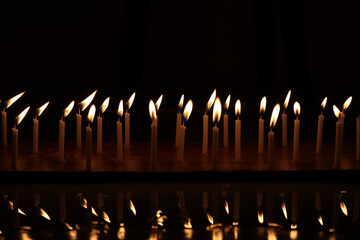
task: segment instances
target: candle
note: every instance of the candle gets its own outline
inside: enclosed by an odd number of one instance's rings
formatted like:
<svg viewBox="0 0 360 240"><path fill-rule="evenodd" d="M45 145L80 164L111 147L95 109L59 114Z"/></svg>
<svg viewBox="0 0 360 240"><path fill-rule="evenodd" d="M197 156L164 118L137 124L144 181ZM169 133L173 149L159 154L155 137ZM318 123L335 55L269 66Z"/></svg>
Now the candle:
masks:
<svg viewBox="0 0 360 240"><path fill-rule="evenodd" d="M202 150L202 154L207 154L208 152L208 119L207 110L208 112L211 108L215 100L216 96L216 89L215 89L209 99L206 107L204 116L203 117L203 139Z"/></svg>
<svg viewBox="0 0 360 240"><path fill-rule="evenodd" d="M292 192L292 225L292 229L295 229L297 227L298 213L298 194L296 192Z"/></svg>
<svg viewBox="0 0 360 240"><path fill-rule="evenodd" d="M39 122L37 118L40 116L47 106L48 106L49 102L47 102L39 108L37 109L35 117L33 120L33 153L38 153L38 142Z"/></svg>
<svg viewBox="0 0 360 240"><path fill-rule="evenodd" d="M344 130L345 116L345 112L349 106L352 100L352 96L351 96L344 102L342 112L341 111L339 121L342 123L340 129L340 144L341 146L340 151L340 155L342 155L342 150L343 140Z"/></svg>
<svg viewBox="0 0 360 240"><path fill-rule="evenodd" d="M219 129L217 126L218 122L219 123L221 116L221 102L219 98L217 97L214 104L213 113L213 120L214 124L213 131L212 152L213 168L215 170L219 169L218 168L219 154Z"/></svg>
<svg viewBox="0 0 360 240"><path fill-rule="evenodd" d="M64 120L71 111L72 110L74 105L74 101L72 101L63 112L60 120L59 121L59 160L62 161L64 160L64 154L65 136L65 122Z"/></svg>
<svg viewBox="0 0 360 240"><path fill-rule="evenodd" d="M240 196L239 192L234 192L234 220L237 221L238 221L239 217L240 209Z"/></svg>
<svg viewBox="0 0 360 240"><path fill-rule="evenodd" d="M123 161L123 146L122 141L123 143L122 137L123 139L122 128L122 124L121 119L123 115L123 101L122 99L119 103L118 111L117 130L117 160L119 161Z"/></svg>
<svg viewBox="0 0 360 240"><path fill-rule="evenodd" d="M272 131L276 124L280 110L280 104L276 104L272 112L270 123L270 129L268 135L268 155L270 166L272 166L274 158L274 132Z"/></svg>
<svg viewBox="0 0 360 240"><path fill-rule="evenodd" d="M285 147L287 146L287 118L286 111L290 98L291 94L291 90L290 89L283 104L284 108L282 116L282 146Z"/></svg>
<svg viewBox="0 0 360 240"><path fill-rule="evenodd" d="M208 192L203 192L202 197L202 204L205 211L207 210L208 206Z"/></svg>
<svg viewBox="0 0 360 240"><path fill-rule="evenodd" d="M20 123L23 119L29 110L30 108L30 106L26 108L15 118L15 123L13 128L12 129L12 159L11 166L13 170L17 170L17 165L18 147L18 129L16 129L16 126L20 124Z"/></svg>
<svg viewBox="0 0 360 240"><path fill-rule="evenodd" d="M59 196L60 213L60 222L64 224L66 219L66 200L65 193L60 193Z"/></svg>
<svg viewBox="0 0 360 240"><path fill-rule="evenodd" d="M235 114L237 118L235 121L235 161L240 161L241 159L241 120L239 120L239 119L241 112L241 104L239 98L236 102L235 107Z"/></svg>
<svg viewBox="0 0 360 240"><path fill-rule="evenodd" d="M322 144L323 126L324 117L323 113L323 109L325 108L327 101L327 97L325 97L321 104L321 112L318 118L318 125L317 134L316 149L316 153L321 153Z"/></svg>
<svg viewBox="0 0 360 240"><path fill-rule="evenodd" d="M224 147L228 147L228 116L226 112L228 110L230 102L230 99L231 95L228 95L228 96L225 103L224 108L224 118L223 125L224 129L223 136L223 141Z"/></svg>
<svg viewBox="0 0 360 240"><path fill-rule="evenodd" d="M359 161L360 159L360 113L356 119L356 160Z"/></svg>
<svg viewBox="0 0 360 240"><path fill-rule="evenodd" d="M124 193L118 193L117 196L117 220L119 223L122 222L123 218L123 207Z"/></svg>
<svg viewBox="0 0 360 240"><path fill-rule="evenodd" d="M4 108L2 112L1 110L2 126L2 145L5 146L7 145L7 116L6 109L7 109L22 96L25 92L25 91L19 94L18 94L5 102Z"/></svg>
<svg viewBox="0 0 360 240"><path fill-rule="evenodd" d="M261 101L260 106L260 114L258 126L258 153L261 154L263 153L264 149L264 124L263 115L266 109L266 96L264 96Z"/></svg>
<svg viewBox="0 0 360 240"><path fill-rule="evenodd" d="M100 108L99 112L99 116L97 116L97 153L102 153L102 139L103 141L102 132L102 119L101 114L103 114L107 108L109 104L110 97L106 98Z"/></svg>
<svg viewBox="0 0 360 240"><path fill-rule="evenodd" d="M340 165L341 149L341 136L342 122L339 120L338 120L336 123L336 130L335 147L335 155L334 164L334 168L338 169ZM339 119L339 118L341 113L340 112L338 108L334 105L333 104L333 109L335 116Z"/></svg>
<svg viewBox="0 0 360 240"><path fill-rule="evenodd" d="M126 109L125 118L125 147L128 148L130 147L130 113L128 112L130 109L133 103L135 98L136 92L134 92L129 99L125 105Z"/></svg>
<svg viewBox="0 0 360 240"><path fill-rule="evenodd" d="M94 98L97 92L97 90L95 91L81 102L78 104L79 108L79 112L76 115L76 145L79 149L81 146L81 133L82 119L81 112L85 110L90 104Z"/></svg>
<svg viewBox="0 0 360 240"><path fill-rule="evenodd" d="M88 125L86 128L86 169L87 171L91 171L92 169L92 162L91 158L92 152L92 130L91 125L93 121L95 114L96 110L95 105L92 105L90 109L89 110L87 119L88 121Z"/></svg>
<svg viewBox="0 0 360 240"><path fill-rule="evenodd" d="M179 154L178 157L179 161L183 162L184 158L184 153L185 135L185 131L186 129L185 124L188 120L192 111L193 105L193 104L192 100L189 100L185 107L183 115L183 124L181 124L180 129L180 144L178 154Z"/></svg>
<svg viewBox="0 0 360 240"><path fill-rule="evenodd" d="M176 130L175 143L175 147L179 147L180 139L180 127L182 119L181 108L182 110L184 99L184 94L183 94L180 99L178 106L178 110L179 112L177 113Z"/></svg>
<svg viewBox="0 0 360 240"><path fill-rule="evenodd" d="M152 171L156 171L157 167L157 121L156 108L154 103L153 100L150 100L149 105L149 113L152 120L151 129L151 169Z"/></svg>
<svg viewBox="0 0 360 240"><path fill-rule="evenodd" d="M296 116L296 118L294 121L294 131L293 148L293 161L298 161L299 159L299 145L300 127L300 121L298 118L298 117L300 114L300 104L297 102L295 102L294 105L294 112Z"/></svg>

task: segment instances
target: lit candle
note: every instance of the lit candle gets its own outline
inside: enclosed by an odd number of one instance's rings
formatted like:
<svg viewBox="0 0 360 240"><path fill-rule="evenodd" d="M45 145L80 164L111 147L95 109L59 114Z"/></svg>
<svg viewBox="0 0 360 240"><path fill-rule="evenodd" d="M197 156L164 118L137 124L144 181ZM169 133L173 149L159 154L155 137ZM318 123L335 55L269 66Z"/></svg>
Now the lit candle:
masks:
<svg viewBox="0 0 360 240"><path fill-rule="evenodd" d="M300 128L300 121L298 118L300 114L300 104L297 102L295 102L294 105L294 114L296 115L296 119L294 121L294 131L293 148L293 161L298 161L299 159L299 146Z"/></svg>
<svg viewBox="0 0 360 240"><path fill-rule="evenodd" d="M285 147L287 146L287 118L286 111L290 98L291 94L291 90L290 89L287 95L283 105L284 107L282 117L282 146Z"/></svg>
<svg viewBox="0 0 360 240"><path fill-rule="evenodd" d="M270 166L272 166L274 158L274 147L275 149L274 140L274 132L272 131L275 126L279 115L280 109L280 104L276 104L272 112L270 123L270 129L268 135L268 155Z"/></svg>
<svg viewBox="0 0 360 240"><path fill-rule="evenodd" d="M210 97L206 107L204 116L203 117L203 139L202 150L202 154L207 154L208 152L208 119L207 110L208 112L211 108L215 100L216 96L216 89L215 89Z"/></svg>
<svg viewBox="0 0 360 240"><path fill-rule="evenodd" d="M240 206L240 196L239 192L234 192L234 220L237 221L239 220Z"/></svg>
<svg viewBox="0 0 360 240"><path fill-rule="evenodd" d="M15 118L15 123L13 128L12 129L12 159L11 166L13 170L17 170L17 165L18 147L18 129L16 129L16 126L19 125L22 120L30 109L30 106L26 108Z"/></svg>
<svg viewBox="0 0 360 240"><path fill-rule="evenodd" d="M192 100L189 100L184 109L183 118L183 122L180 127L180 144L178 154L179 154L178 157L179 161L183 162L184 158L184 152L185 136L185 132L186 128L185 123L189 118L191 114L193 106L193 104Z"/></svg>
<svg viewBox="0 0 360 240"><path fill-rule="evenodd" d="M228 96L225 103L224 108L224 117L223 115L224 119L223 124L224 129L223 136L223 141L224 147L228 147L228 116L226 112L228 110L230 102L230 99L231 95L228 95Z"/></svg>
<svg viewBox="0 0 360 240"><path fill-rule="evenodd" d="M235 121L235 161L240 161L241 159L241 120L239 119L241 112L241 104L239 98L236 102L235 107L235 114L237 118Z"/></svg>
<svg viewBox="0 0 360 240"><path fill-rule="evenodd" d="M341 134L340 141L340 146L341 144L340 152L341 150L340 155L342 155L342 151L343 139L344 132L345 116L345 112L349 106L352 100L352 96L351 96L344 102L342 112L341 111L339 121L342 123L340 129L340 136Z"/></svg>
<svg viewBox="0 0 360 240"><path fill-rule="evenodd" d="M336 129L335 148L335 153L334 166L332 166L336 169L338 169L340 165L341 151L341 132L343 123L339 120L336 123ZM339 119L341 114L340 110L334 105L333 104L333 109L335 116Z"/></svg>
<svg viewBox="0 0 360 240"><path fill-rule="evenodd" d="M321 104L321 112L318 118L318 125L317 134L316 149L316 153L321 153L322 145L323 127L323 123L324 119L323 110L325 108L327 101L327 97L325 97Z"/></svg>
<svg viewBox="0 0 360 240"><path fill-rule="evenodd" d="M97 117L97 153L102 153L102 145L103 136L102 138L103 133L102 128L102 119L101 114L103 114L107 108L109 104L110 97L108 97L103 103L100 108L99 113L99 115Z"/></svg>
<svg viewBox="0 0 360 240"><path fill-rule="evenodd" d="M292 223L291 227L292 229L296 229L297 228L298 212L298 194L296 192L292 192Z"/></svg>
<svg viewBox="0 0 360 240"><path fill-rule="evenodd" d="M77 114L76 115L76 145L79 149L81 146L81 135L82 129L81 131L82 125L82 119L81 112L85 110L90 104L94 98L97 92L97 90L81 102L78 104L79 110Z"/></svg>
<svg viewBox="0 0 360 240"><path fill-rule="evenodd" d="M258 126L258 153L261 154L263 153L264 149L264 125L263 114L265 113L266 107L266 97L264 96L261 101L260 106L260 114Z"/></svg>
<svg viewBox="0 0 360 240"><path fill-rule="evenodd" d="M360 113L356 119L356 160L359 161L360 159Z"/></svg>
<svg viewBox="0 0 360 240"><path fill-rule="evenodd" d="M219 98L217 97L214 104L213 113L213 120L214 124L213 131L212 152L213 164L213 169L216 170L218 169L219 153L219 129L217 126L218 122L219 123L221 116L221 102Z"/></svg>
<svg viewBox="0 0 360 240"><path fill-rule="evenodd" d="M59 193L59 198L60 214L60 222L63 224L65 224L66 216L66 200L65 193Z"/></svg>
<svg viewBox="0 0 360 240"><path fill-rule="evenodd" d="M150 100L149 105L149 110L150 118L152 119L151 130L151 167L152 171L156 171L157 167L157 121L156 108L154 103L153 100Z"/></svg>
<svg viewBox="0 0 360 240"><path fill-rule="evenodd" d="M1 111L2 127L2 145L5 146L7 145L7 116L6 109L7 109L22 96L25 92L25 91L21 93L8 100L5 102L3 111Z"/></svg>
<svg viewBox="0 0 360 240"><path fill-rule="evenodd" d="M37 118L40 116L47 106L48 106L49 102L47 102L39 108L37 109L35 117L33 120L33 153L38 153L38 142L39 122Z"/></svg>
<svg viewBox="0 0 360 240"><path fill-rule="evenodd" d="M125 114L125 147L128 148L130 147L130 115L129 111L133 103L135 98L136 92L134 92L126 103L125 106L126 111Z"/></svg>
<svg viewBox="0 0 360 240"><path fill-rule="evenodd" d="M73 108L74 104L74 101L72 101L63 112L59 121L59 160L62 161L64 160L64 153L65 135L65 123L64 119L66 118Z"/></svg>
<svg viewBox="0 0 360 240"><path fill-rule="evenodd" d="M182 119L182 116L181 111L183 106L184 98L184 94L183 94L180 99L178 106L177 120L176 123L176 132L175 143L175 147L179 147L180 139L180 127Z"/></svg>
<svg viewBox="0 0 360 240"><path fill-rule="evenodd" d="M122 99L119 103L118 111L117 130L117 160L119 161L123 161L123 143L122 145L123 140L122 128L122 124L121 119L123 115L123 101Z"/></svg>
<svg viewBox="0 0 360 240"><path fill-rule="evenodd" d="M87 171L91 171L92 169L92 162L91 158L92 152L92 130L91 125L93 121L95 114L96 110L95 105L92 105L89 110L87 120L88 121L88 125L86 128L86 169Z"/></svg>

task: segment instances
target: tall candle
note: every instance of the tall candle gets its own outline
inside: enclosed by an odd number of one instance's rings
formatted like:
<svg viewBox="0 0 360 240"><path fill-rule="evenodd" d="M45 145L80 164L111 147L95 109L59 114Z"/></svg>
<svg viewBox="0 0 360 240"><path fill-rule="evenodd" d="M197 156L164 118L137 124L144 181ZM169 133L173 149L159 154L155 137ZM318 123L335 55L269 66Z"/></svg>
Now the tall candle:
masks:
<svg viewBox="0 0 360 240"><path fill-rule="evenodd" d="M213 131L212 152L213 165L213 169L216 170L218 169L219 155L219 129L217 126L218 122L219 123L221 116L221 103L219 98L217 97L214 104L213 113L213 120L214 124Z"/></svg>
<svg viewBox="0 0 360 240"><path fill-rule="evenodd" d="M117 160L119 161L123 161L123 142L122 125L121 118L123 115L123 101L122 99L119 103L118 111L117 132Z"/></svg>
<svg viewBox="0 0 360 240"><path fill-rule="evenodd" d="M356 119L356 160L359 161L360 159L360 113Z"/></svg>
<svg viewBox="0 0 360 240"><path fill-rule="evenodd" d="M325 108L327 101L327 97L325 97L321 104L321 112L318 118L317 138L316 143L316 153L321 153L322 146L323 128L323 123L324 119L323 110Z"/></svg>
<svg viewBox="0 0 360 240"><path fill-rule="evenodd" d="M216 89L215 89L209 99L206 107L204 116L203 117L203 137L202 150L202 154L207 154L208 152L208 117L207 113L211 108L215 100L216 96Z"/></svg>
<svg viewBox="0 0 360 240"><path fill-rule="evenodd" d="M65 136L65 122L64 120L71 111L74 105L74 101L72 101L63 112L59 121L59 159L60 161L64 161L64 154Z"/></svg>
<svg viewBox="0 0 360 240"><path fill-rule="evenodd" d="M284 107L284 111L282 115L282 146L285 147L287 146L287 118L286 111L290 98L291 94L291 90L290 89L287 95L283 105Z"/></svg>
<svg viewBox="0 0 360 240"><path fill-rule="evenodd" d="M181 111L183 106L184 98L184 94L183 94L180 99L178 106L178 108L179 112L177 113L176 128L175 145L175 147L179 147L180 141L180 127L182 119L182 116Z"/></svg>
<svg viewBox="0 0 360 240"><path fill-rule="evenodd" d="M207 210L208 206L208 192L203 192L202 197L202 205L205 211Z"/></svg>
<svg viewBox="0 0 360 240"><path fill-rule="evenodd" d="M341 149L341 135L342 123L340 120L336 122L336 130L335 147L335 153L334 166L332 166L336 169L338 169L340 165ZM338 108L334 105L333 106L333 110L336 117L339 118L341 114Z"/></svg>
<svg viewBox="0 0 360 240"><path fill-rule="evenodd" d="M240 100L237 100L235 106L235 114L237 118L235 121L235 161L240 161L241 159L241 120L239 119L241 112L241 105Z"/></svg>
<svg viewBox="0 0 360 240"><path fill-rule="evenodd" d="M274 142L274 132L272 131L275 126L279 115L280 109L280 104L276 104L272 112L270 123L270 129L268 135L268 155L270 167L272 167L273 162L274 158L274 151L275 147Z"/></svg>
<svg viewBox="0 0 360 240"><path fill-rule="evenodd" d="M13 170L17 170L17 166L18 148L18 129L16 129L16 126L20 124L20 123L23 119L29 110L30 108L30 106L26 108L15 118L15 123L13 128L12 129L12 158L11 167Z"/></svg>
<svg viewBox="0 0 360 240"><path fill-rule="evenodd" d="M97 153L102 153L103 137L103 120L101 116L101 114L103 114L107 108L109 104L110 98L109 96L108 98L106 98L100 108L99 112L99 116L97 116Z"/></svg>
<svg viewBox="0 0 360 240"><path fill-rule="evenodd" d="M128 148L130 147L130 113L128 112L130 109L134 101L136 94L136 92L134 92L129 99L126 104L125 122L125 147Z"/></svg>
<svg viewBox="0 0 360 240"><path fill-rule="evenodd" d="M352 100L352 96L351 96L344 102L342 112L341 111L339 120L342 124L340 128L340 136L341 134L340 141L340 146L341 144L340 151L340 156L342 155L342 151L343 139L344 132L345 116L345 112L350 105Z"/></svg>
<svg viewBox="0 0 360 240"><path fill-rule="evenodd" d="M39 137L38 139L39 131L39 121L37 119L42 113L48 105L50 103L48 102L37 109L35 117L33 120L33 153L38 153L38 145Z"/></svg>
<svg viewBox="0 0 360 240"><path fill-rule="evenodd" d="M151 129L151 153L150 157L151 163L151 169L152 171L156 171L157 169L157 121L156 108L154 103L153 100L150 100L149 105L149 113L152 120Z"/></svg>
<svg viewBox="0 0 360 240"><path fill-rule="evenodd" d="M91 159L92 151L92 130L91 125L93 121L95 114L96 110L95 105L94 106L93 104L89 110L87 121L88 119L88 125L86 128L86 169L87 171L91 171L92 169L92 157Z"/></svg>
<svg viewBox="0 0 360 240"><path fill-rule="evenodd" d="M66 219L66 200L65 193L61 193L59 194L59 198L60 214L60 222L64 224Z"/></svg>
<svg viewBox="0 0 360 240"><path fill-rule="evenodd" d="M264 122L263 117L262 119L264 113L266 109L266 97L264 96L261 101L260 106L260 116L258 126L258 153L261 154L263 153L264 149Z"/></svg>
<svg viewBox="0 0 360 240"><path fill-rule="evenodd" d="M293 148L293 161L298 161L299 159L299 145L300 127L300 121L298 118L298 117L300 114L300 104L297 102L295 102L294 107L294 112L296 116L296 118L294 121L294 131Z"/></svg>
<svg viewBox="0 0 360 240"><path fill-rule="evenodd" d="M185 124L187 120L188 120L191 114L193 106L193 104L192 100L189 100L184 109L183 118L183 123L180 127L180 144L178 153L179 153L178 159L182 162L184 159L184 153L185 135L185 131L186 129Z"/></svg>
<svg viewBox="0 0 360 240"><path fill-rule="evenodd" d="M117 196L117 220L119 223L122 222L123 218L123 205L124 197L124 193L118 193Z"/></svg>
<svg viewBox="0 0 360 240"><path fill-rule="evenodd" d="M223 141L224 147L228 147L228 116L226 112L228 110L230 102L231 95L228 95L228 96L225 103L224 108L224 114L223 129L224 127L223 136Z"/></svg>
<svg viewBox="0 0 360 240"><path fill-rule="evenodd" d="M235 221L238 221L239 217L240 209L240 196L239 192L234 192L234 217Z"/></svg>

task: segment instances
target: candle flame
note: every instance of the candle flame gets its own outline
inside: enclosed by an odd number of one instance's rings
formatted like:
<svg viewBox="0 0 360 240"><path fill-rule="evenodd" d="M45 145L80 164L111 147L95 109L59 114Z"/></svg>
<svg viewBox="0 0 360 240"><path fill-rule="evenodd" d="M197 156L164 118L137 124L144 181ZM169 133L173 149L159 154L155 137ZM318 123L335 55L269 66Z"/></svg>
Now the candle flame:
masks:
<svg viewBox="0 0 360 240"><path fill-rule="evenodd" d="M91 209L93 216L94 214L97 218L98 216L98 215L93 207Z"/></svg>
<svg viewBox="0 0 360 240"><path fill-rule="evenodd" d="M109 217L105 211L102 211L102 213L104 221L108 222L106 223L111 223L111 221Z"/></svg>
<svg viewBox="0 0 360 240"><path fill-rule="evenodd" d="M229 205L227 201L225 200L224 204L224 208L225 208L227 214L229 215Z"/></svg>
<svg viewBox="0 0 360 240"><path fill-rule="evenodd" d="M340 206L341 210L345 216L348 216L348 211L346 205L344 201L340 201Z"/></svg>
<svg viewBox="0 0 360 240"><path fill-rule="evenodd" d="M348 108L351 103L352 99L352 96L351 96L344 102L343 107L343 111L344 111Z"/></svg>
<svg viewBox="0 0 360 240"><path fill-rule="evenodd" d="M168 217L164 214L163 213L161 210L158 210L156 213L157 220L157 224L160 226L165 226L163 225L164 223L167 218Z"/></svg>
<svg viewBox="0 0 360 240"><path fill-rule="evenodd" d="M8 201L9 204L9 208L12 210L14 210L13 202L12 201ZM18 209L18 213L22 215L27 216L19 207Z"/></svg>
<svg viewBox="0 0 360 240"><path fill-rule="evenodd" d="M220 120L221 116L221 102L219 98L217 97L214 104L213 113L213 121L216 125Z"/></svg>
<svg viewBox="0 0 360 240"><path fill-rule="evenodd" d="M182 95L179 102L178 106L179 110L182 109L184 101L184 94L182 94Z"/></svg>
<svg viewBox="0 0 360 240"><path fill-rule="evenodd" d="M67 117L69 113L70 113L74 106L75 101L72 101L66 108L65 110L64 108L63 114L63 118Z"/></svg>
<svg viewBox="0 0 360 240"><path fill-rule="evenodd" d="M286 110L287 109L291 94L291 90L290 89L286 97L283 106L284 104L284 110Z"/></svg>
<svg viewBox="0 0 360 240"><path fill-rule="evenodd" d="M50 216L41 208L39 208L40 214L41 216L48 220L51 220Z"/></svg>
<svg viewBox="0 0 360 240"><path fill-rule="evenodd" d="M150 100L149 105L149 113L152 120L153 121L155 121L157 118L156 112L156 108L154 103L153 100Z"/></svg>
<svg viewBox="0 0 360 240"><path fill-rule="evenodd" d="M130 208L134 215L135 217L136 215L136 209L131 199L129 201Z"/></svg>
<svg viewBox="0 0 360 240"><path fill-rule="evenodd" d="M210 223L210 224L214 224L214 222L213 217L209 214L211 213L207 213L207 218Z"/></svg>
<svg viewBox="0 0 360 240"><path fill-rule="evenodd" d="M94 98L98 90L95 91L81 102L79 103L79 107L80 111L84 111L90 104Z"/></svg>
<svg viewBox="0 0 360 240"><path fill-rule="evenodd" d="M288 219L286 205L284 201L283 203L282 201L281 206L285 219Z"/></svg>
<svg viewBox="0 0 360 240"><path fill-rule="evenodd" d="M127 104L128 109L130 109L132 105L135 98L136 92L134 92L129 99L126 104Z"/></svg>
<svg viewBox="0 0 360 240"><path fill-rule="evenodd" d="M18 94L12 98L6 101L5 104L5 109L9 108L12 104L18 100L25 92L25 91L23 92L19 94Z"/></svg>
<svg viewBox="0 0 360 240"><path fill-rule="evenodd" d="M155 104L156 108L157 112L158 111L162 102L163 97L163 93L158 99Z"/></svg>
<svg viewBox="0 0 360 240"><path fill-rule="evenodd" d="M235 108L235 113L236 117L239 117L241 113L241 103L239 99L236 101Z"/></svg>
<svg viewBox="0 0 360 240"><path fill-rule="evenodd" d="M108 98L106 98L100 108L99 115L100 115L105 112L105 111L108 107L110 98L109 96Z"/></svg>
<svg viewBox="0 0 360 240"><path fill-rule="evenodd" d="M321 226L323 226L323 220L321 215L319 213L318 220Z"/></svg>
<svg viewBox="0 0 360 240"><path fill-rule="evenodd" d="M280 109L280 105L278 102L274 108L272 112L270 123L270 128L276 127L275 126L279 115Z"/></svg>
<svg viewBox="0 0 360 240"><path fill-rule="evenodd" d="M301 115L300 114L300 109L301 111L300 104L296 101L294 104L293 109L294 107L294 114L297 116Z"/></svg>
<svg viewBox="0 0 360 240"><path fill-rule="evenodd" d="M96 111L95 105L93 104L89 110L88 114L88 118L87 118L89 123L91 124L93 121Z"/></svg>
<svg viewBox="0 0 360 240"><path fill-rule="evenodd" d="M258 213L258 220L260 224L263 224L264 222L264 217L263 212L259 210Z"/></svg>
<svg viewBox="0 0 360 240"><path fill-rule="evenodd" d="M341 117L340 116L340 111L334 104L333 106L333 110L334 114L336 117L337 118Z"/></svg>
<svg viewBox="0 0 360 240"><path fill-rule="evenodd" d="M208 112L214 103L216 96L216 89L214 89L214 90L208 101L206 108L206 112L207 110Z"/></svg>
<svg viewBox="0 0 360 240"><path fill-rule="evenodd" d="M266 109L266 102L267 104L266 96L264 96L261 101L260 106L260 114L263 115Z"/></svg>
<svg viewBox="0 0 360 240"><path fill-rule="evenodd" d="M293 225L292 223L290 227L292 230L297 229L297 224L293 223Z"/></svg>
<svg viewBox="0 0 360 240"><path fill-rule="evenodd" d="M192 227L191 220L190 218L187 218L187 220L184 224L184 228L189 229L193 228Z"/></svg>
<svg viewBox="0 0 360 240"><path fill-rule="evenodd" d="M30 108L30 106L29 106L23 110L15 119L15 125L19 125L29 110Z"/></svg>
<svg viewBox="0 0 360 240"><path fill-rule="evenodd" d="M123 101L122 99L119 103L118 110L118 116L121 118L123 115L124 110L122 109L124 109L123 105Z"/></svg>
<svg viewBox="0 0 360 240"><path fill-rule="evenodd" d="M37 110L37 115L35 116L39 117L46 108L50 102L48 102L46 103L39 108Z"/></svg>
<svg viewBox="0 0 360 240"><path fill-rule="evenodd" d="M193 108L193 104L192 100L189 100L186 105L184 110L183 115L184 121L187 121L189 118L191 114Z"/></svg>
<svg viewBox="0 0 360 240"><path fill-rule="evenodd" d="M327 103L327 97L325 97L321 104L321 108L324 109Z"/></svg>
<svg viewBox="0 0 360 240"><path fill-rule="evenodd" d="M225 102L224 109L224 111L227 111L228 109L229 108L231 95L229 94Z"/></svg>

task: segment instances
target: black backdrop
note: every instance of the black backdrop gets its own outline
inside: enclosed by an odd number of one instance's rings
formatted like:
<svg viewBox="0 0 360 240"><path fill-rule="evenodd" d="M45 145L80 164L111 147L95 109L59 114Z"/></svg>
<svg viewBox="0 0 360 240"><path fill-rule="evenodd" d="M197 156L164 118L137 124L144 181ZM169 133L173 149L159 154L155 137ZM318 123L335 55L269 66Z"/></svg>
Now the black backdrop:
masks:
<svg viewBox="0 0 360 240"><path fill-rule="evenodd" d="M100 89L95 101L97 108L107 96L111 96L110 107L104 115L104 136L112 141L118 101L122 98L127 99L136 89L137 97L132 110L132 125L133 139L148 140L150 120L147 108L149 99L164 94L164 102L159 113L159 140L174 139L176 105L182 93L194 100L195 108L188 124L187 139L195 141L201 140L201 116L210 93L216 87L223 102L231 92L230 122L234 119L233 109L236 98L241 98L243 106L243 133L245 139L255 140L257 135L256 122L261 97L267 94L269 103L266 117L268 121L271 109L277 101L282 103L288 90L294 90L289 110L289 122L293 120L292 107L295 99L302 105L302 138L313 140L316 129L316 121L320 103L325 96L329 96L329 104L326 109L325 136L333 140L335 119L331 109L332 103L341 106L348 96L353 95L354 99L348 111L348 130L344 136L353 141L355 118L359 111L360 47L359 13L360 5L359 1L349 0L333 2L304 0L300 1L273 0L269 1L132 1L128 0L91 2L63 1L22 1L2 0L0 4L1 49L0 54L0 100L6 100L22 90L28 90L23 98L8 110L10 121L27 105L32 105L32 117L36 108L46 101L51 100L49 108L40 119L41 139L57 140L57 120L61 112L71 100L80 101L94 90ZM74 140L75 117L73 112L67 121L67 139ZM31 118L27 117L20 127L24 138L31 139Z"/></svg>

